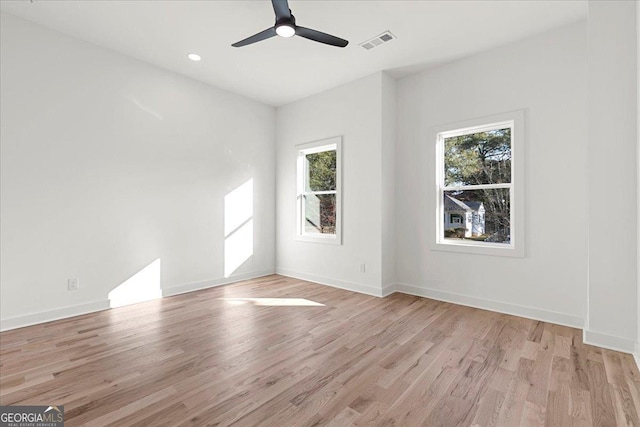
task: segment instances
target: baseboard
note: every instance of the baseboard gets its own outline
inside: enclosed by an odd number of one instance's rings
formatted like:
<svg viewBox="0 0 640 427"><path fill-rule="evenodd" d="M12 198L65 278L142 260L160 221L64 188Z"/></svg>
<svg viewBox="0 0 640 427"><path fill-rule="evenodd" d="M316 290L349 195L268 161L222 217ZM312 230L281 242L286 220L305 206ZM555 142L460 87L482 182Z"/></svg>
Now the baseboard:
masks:
<svg viewBox="0 0 640 427"><path fill-rule="evenodd" d="M396 284L386 284L388 285L383 285L382 292L382 297L385 297L394 293L398 291L397 290Z"/></svg>
<svg viewBox="0 0 640 427"><path fill-rule="evenodd" d="M51 310L44 312L28 314L4 319L0 319L0 332L48 322L76 316L100 311L110 309L110 304L109 299ZM235 275L229 277L198 282L162 289L162 296L166 297L209 288L261 277L268 275L274 274L274 270L263 270L265 271L252 272Z"/></svg>
<svg viewBox="0 0 640 427"><path fill-rule="evenodd" d="M0 332L48 322L86 314L109 309L110 305L108 300L103 300L60 308L44 312L34 313L8 318L0 319Z"/></svg>
<svg viewBox="0 0 640 427"><path fill-rule="evenodd" d="M317 283L351 291L362 293L378 297L384 297L396 292L429 298L441 301L523 317L576 328L583 328L584 320L576 316L491 300L463 295L400 283L384 285L381 289L371 286L364 285L283 269L276 269L276 274Z"/></svg>
<svg viewBox="0 0 640 427"><path fill-rule="evenodd" d="M203 281L186 284L163 289L162 292L163 297L167 297L200 290L229 284L245 280L253 279L274 274L274 270L263 270L259 271L246 273L231 276L227 278L222 278Z"/></svg>
<svg viewBox="0 0 640 427"><path fill-rule="evenodd" d="M337 288L356 292L378 297L387 296L383 294L383 289L372 286L364 285L351 282L328 278L300 272L276 268L276 274L293 278L312 282Z"/></svg>
<svg viewBox="0 0 640 427"><path fill-rule="evenodd" d="M634 360L639 371L640 371L640 342L636 341L635 344L635 348L633 354L632 352L632 356L634 357Z"/></svg>
<svg viewBox="0 0 640 427"><path fill-rule="evenodd" d="M636 354L637 344L635 340L616 336L598 332L596 332L585 329L583 332L583 343L612 350L633 354L636 359L636 364L638 361Z"/></svg>
<svg viewBox="0 0 640 427"><path fill-rule="evenodd" d="M579 317L557 312L550 311L524 306L486 299L464 295L407 284L397 283L395 287L396 292L419 296L446 302L512 315L576 328L583 328L584 323L584 319Z"/></svg>

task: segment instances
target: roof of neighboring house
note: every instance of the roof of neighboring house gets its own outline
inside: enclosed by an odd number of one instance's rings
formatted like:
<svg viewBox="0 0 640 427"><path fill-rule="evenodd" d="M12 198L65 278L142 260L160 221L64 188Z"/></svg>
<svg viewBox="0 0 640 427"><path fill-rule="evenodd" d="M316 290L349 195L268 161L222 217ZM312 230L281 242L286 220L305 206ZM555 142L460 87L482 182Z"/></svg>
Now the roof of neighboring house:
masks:
<svg viewBox="0 0 640 427"><path fill-rule="evenodd" d="M444 204L445 211L458 211L462 210L471 212L474 211L478 211L483 204L482 202L472 201L468 201L464 202L457 199L451 196L445 195L445 206Z"/></svg>
<svg viewBox="0 0 640 427"><path fill-rule="evenodd" d="M463 203L465 204L474 211L478 211L483 204L482 202L474 201L467 201Z"/></svg>

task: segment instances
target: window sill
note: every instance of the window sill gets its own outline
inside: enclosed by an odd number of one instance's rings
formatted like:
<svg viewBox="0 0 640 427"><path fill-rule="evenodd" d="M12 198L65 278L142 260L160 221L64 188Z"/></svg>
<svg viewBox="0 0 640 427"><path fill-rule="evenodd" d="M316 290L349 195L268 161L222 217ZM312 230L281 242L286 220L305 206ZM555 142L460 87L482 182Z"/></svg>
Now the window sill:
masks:
<svg viewBox="0 0 640 427"><path fill-rule="evenodd" d="M482 255L509 257L516 257L520 258L524 257L524 252L523 248L517 245L487 244L482 244L466 242L448 242L444 243L440 242L436 242L431 245L431 249L439 251L462 253Z"/></svg>
<svg viewBox="0 0 640 427"><path fill-rule="evenodd" d="M323 237L319 237L306 235L296 235L294 239L297 241L325 244L334 245L341 245L341 239L335 235Z"/></svg>

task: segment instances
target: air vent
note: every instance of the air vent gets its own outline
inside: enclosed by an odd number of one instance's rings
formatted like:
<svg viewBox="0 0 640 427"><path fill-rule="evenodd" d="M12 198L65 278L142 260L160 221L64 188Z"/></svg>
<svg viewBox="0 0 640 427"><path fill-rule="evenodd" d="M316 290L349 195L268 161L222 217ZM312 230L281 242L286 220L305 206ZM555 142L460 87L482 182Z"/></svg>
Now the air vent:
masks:
<svg viewBox="0 0 640 427"><path fill-rule="evenodd" d="M375 37L360 44L364 49L369 50L381 45L394 39L397 37L389 31L385 31L385 32Z"/></svg>

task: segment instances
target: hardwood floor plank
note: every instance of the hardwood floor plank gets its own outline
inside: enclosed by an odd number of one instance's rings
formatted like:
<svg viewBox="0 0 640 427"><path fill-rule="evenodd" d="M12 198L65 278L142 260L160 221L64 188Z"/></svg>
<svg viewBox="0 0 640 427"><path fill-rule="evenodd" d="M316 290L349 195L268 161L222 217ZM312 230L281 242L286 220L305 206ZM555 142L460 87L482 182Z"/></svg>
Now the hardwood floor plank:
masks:
<svg viewBox="0 0 640 427"><path fill-rule="evenodd" d="M473 421L471 425L477 427L483 427L496 426L498 421L499 411L503 404L505 399L505 393L491 388L483 395L478 404L478 409L475 414Z"/></svg>
<svg viewBox="0 0 640 427"><path fill-rule="evenodd" d="M546 407L547 414L545 421L545 426L566 426L571 425L573 421L570 414L571 384L571 378L569 373L570 365L569 359L557 354L553 358L552 368Z"/></svg>
<svg viewBox="0 0 640 427"><path fill-rule="evenodd" d="M589 360L586 362L587 366L589 387L591 402L593 425L606 427L611 426L616 426L617 422L614 413L612 391L607 381L604 364Z"/></svg>
<svg viewBox="0 0 640 427"><path fill-rule="evenodd" d="M571 425L589 426L593 425L591 403L590 393L584 390L571 387L570 390L569 413L572 421Z"/></svg>

